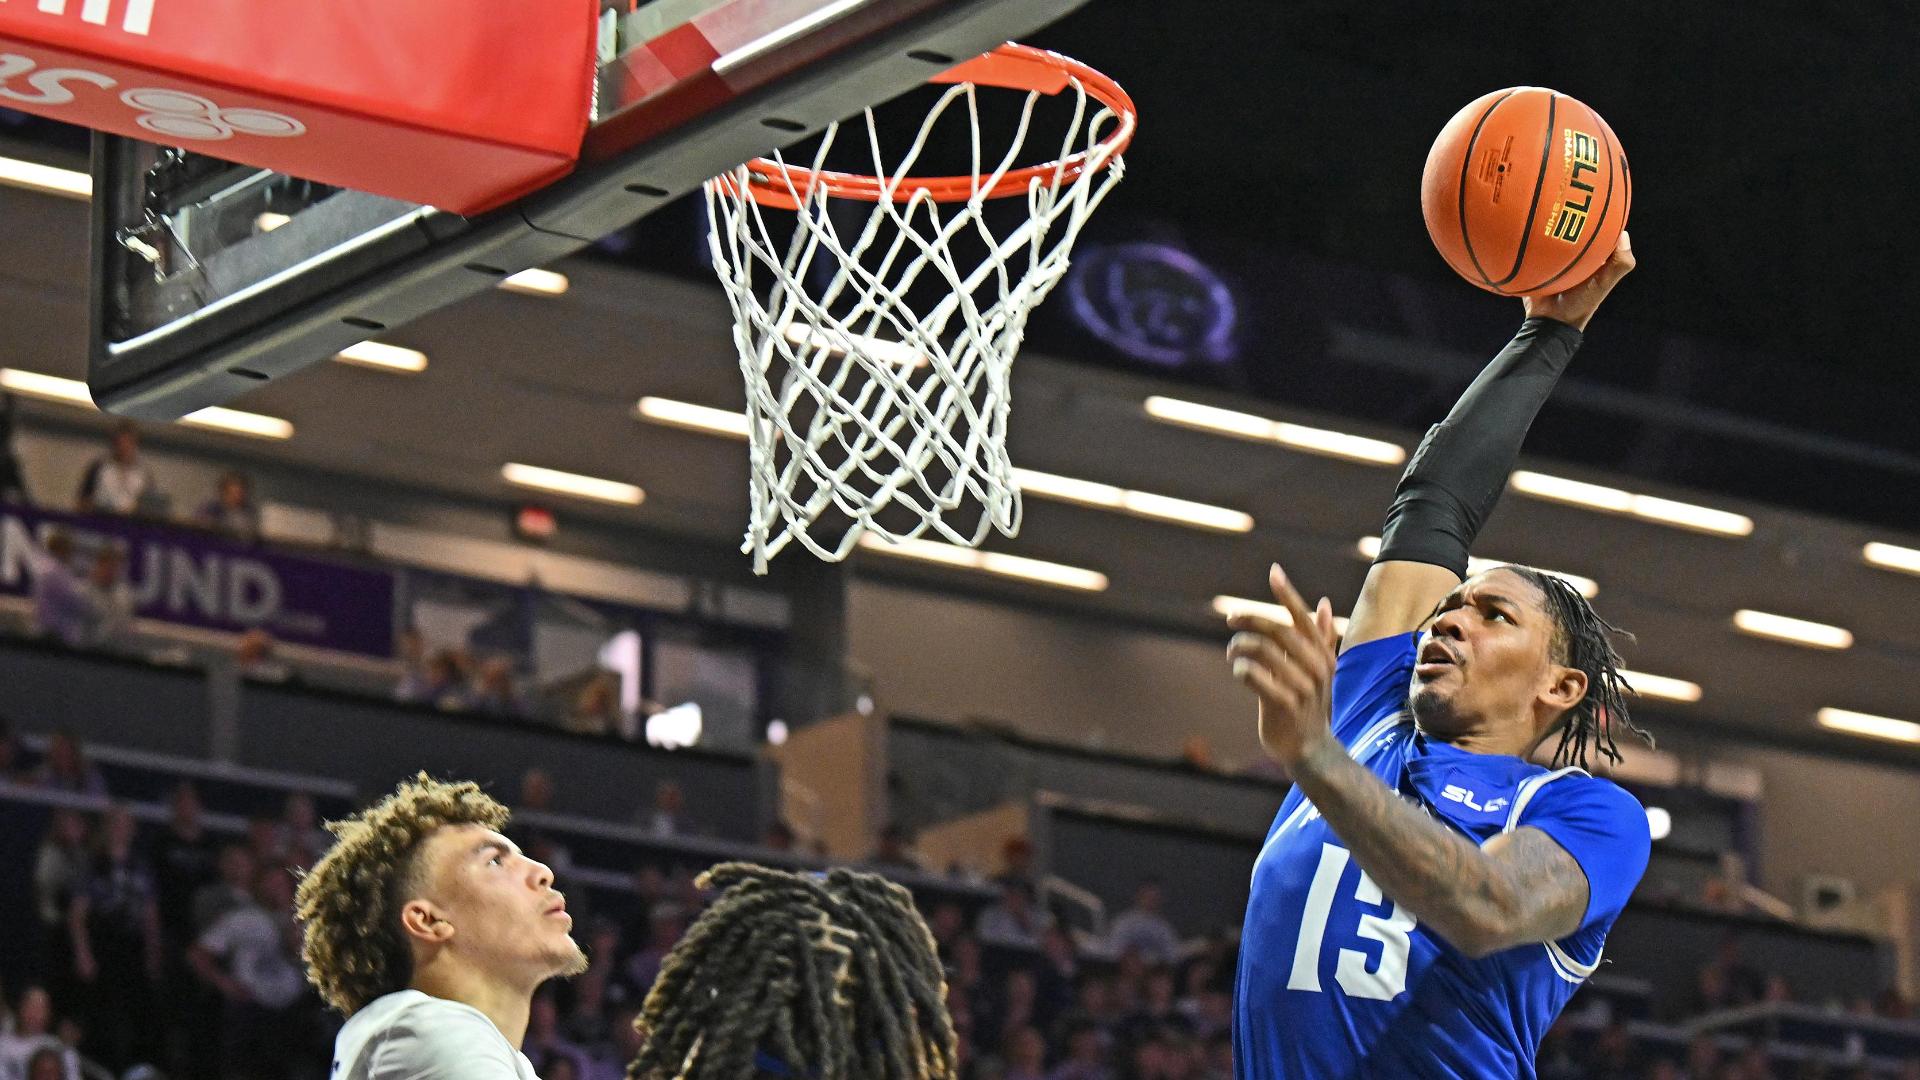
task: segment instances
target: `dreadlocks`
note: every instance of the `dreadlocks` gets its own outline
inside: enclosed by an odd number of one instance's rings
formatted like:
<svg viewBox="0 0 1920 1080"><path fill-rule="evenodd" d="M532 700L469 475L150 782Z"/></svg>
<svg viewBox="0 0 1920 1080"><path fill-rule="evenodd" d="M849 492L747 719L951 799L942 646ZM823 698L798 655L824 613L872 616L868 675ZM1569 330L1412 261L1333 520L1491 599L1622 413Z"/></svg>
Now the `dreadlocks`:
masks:
<svg viewBox="0 0 1920 1080"><path fill-rule="evenodd" d="M945 1003L946 985L932 937L906 890L877 876L836 868L822 875L791 873L744 863L726 863L705 872L697 884L723 892L670 952L635 1024L645 1041L627 1073L631 1080L749 1080L763 1071L797 1080L952 1080L957 1075L956 1038Z"/></svg>
<svg viewBox="0 0 1920 1080"><path fill-rule="evenodd" d="M1597 614L1587 600L1566 579L1528 567L1511 565L1499 567L1527 579L1541 591L1556 628L1552 645L1555 661L1584 672L1589 686L1584 698L1567 712L1553 758L1555 767L1567 764L1587 768L1587 748L1592 743L1609 762L1619 763L1621 756L1613 735L1616 727L1622 727L1651 747L1654 738L1630 719L1627 697L1634 692L1619 670L1621 659L1611 642L1614 634L1632 640L1632 635L1612 625Z"/></svg>

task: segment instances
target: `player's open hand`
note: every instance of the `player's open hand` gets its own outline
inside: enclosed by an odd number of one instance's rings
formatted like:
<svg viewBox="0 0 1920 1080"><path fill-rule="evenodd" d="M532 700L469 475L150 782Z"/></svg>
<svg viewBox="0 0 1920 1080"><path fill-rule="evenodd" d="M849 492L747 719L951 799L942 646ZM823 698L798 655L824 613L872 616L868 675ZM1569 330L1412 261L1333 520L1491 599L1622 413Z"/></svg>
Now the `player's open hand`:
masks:
<svg viewBox="0 0 1920 1080"><path fill-rule="evenodd" d="M1534 298L1523 298L1523 306L1527 317L1546 317L1568 324L1583 332L1599 306L1620 280L1635 268L1636 263L1628 233L1623 229L1609 258L1586 280L1560 293Z"/></svg>
<svg viewBox="0 0 1920 1080"><path fill-rule="evenodd" d="M1269 584L1276 601L1291 614L1291 625L1259 614L1243 613L1230 617L1227 624L1236 632L1227 651L1235 678L1259 695L1259 738L1264 749L1283 766L1291 767L1320 741L1330 739L1331 696L1338 641L1330 603L1324 596L1310 612L1277 563L1270 568Z"/></svg>

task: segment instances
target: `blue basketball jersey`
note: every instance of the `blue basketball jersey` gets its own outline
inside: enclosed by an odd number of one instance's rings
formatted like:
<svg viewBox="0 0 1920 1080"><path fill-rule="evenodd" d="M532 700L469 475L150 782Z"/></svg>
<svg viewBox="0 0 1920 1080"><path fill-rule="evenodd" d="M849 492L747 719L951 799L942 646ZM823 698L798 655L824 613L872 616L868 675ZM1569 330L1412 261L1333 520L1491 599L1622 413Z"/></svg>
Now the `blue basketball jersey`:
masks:
<svg viewBox="0 0 1920 1080"><path fill-rule="evenodd" d="M1549 770L1516 757L1476 754L1422 737L1406 709L1418 637L1408 634L1354 646L1339 658L1333 689L1333 731L1355 759L1446 825L1479 843L1522 826L1546 831L1579 862L1591 886L1587 913L1578 931L1558 941L1517 947L1475 960L1452 947L1381 891L1297 788L1286 797L1256 861L1240 948L1233 1033L1236 1080L1346 1080L1350 1078L1532 1078L1539 1040L1583 980L1598 968L1607 932L1646 868L1651 839L1643 807L1622 788L1574 768Z"/></svg>

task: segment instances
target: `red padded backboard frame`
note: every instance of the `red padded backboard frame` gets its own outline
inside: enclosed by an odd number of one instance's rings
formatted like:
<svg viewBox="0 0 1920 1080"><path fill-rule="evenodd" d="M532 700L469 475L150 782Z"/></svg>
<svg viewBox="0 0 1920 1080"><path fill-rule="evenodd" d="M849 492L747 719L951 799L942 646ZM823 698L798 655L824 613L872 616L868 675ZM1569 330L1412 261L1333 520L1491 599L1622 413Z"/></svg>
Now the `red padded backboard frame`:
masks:
<svg viewBox="0 0 1920 1080"><path fill-rule="evenodd" d="M597 0L492 0L473 6L441 0L326 0L322 3L265 3L260 0L14 0L0 3L0 106L314 180L467 214L481 213L549 184L573 169L590 117L597 37Z"/></svg>

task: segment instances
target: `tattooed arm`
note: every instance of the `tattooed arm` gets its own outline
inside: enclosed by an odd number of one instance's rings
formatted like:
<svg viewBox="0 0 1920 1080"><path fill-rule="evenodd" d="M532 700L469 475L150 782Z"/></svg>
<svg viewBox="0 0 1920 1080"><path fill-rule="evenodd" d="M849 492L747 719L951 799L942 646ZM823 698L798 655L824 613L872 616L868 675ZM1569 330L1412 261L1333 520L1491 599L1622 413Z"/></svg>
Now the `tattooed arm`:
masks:
<svg viewBox="0 0 1920 1080"><path fill-rule="evenodd" d="M1294 781L1352 853L1354 859L1384 893L1463 952L1476 958L1524 944L1556 940L1577 931L1588 906L1589 884L1579 864L1559 843L1538 828L1521 828L1477 846L1387 787L1379 778L1351 759L1337 742L1316 743L1291 769Z"/></svg>

